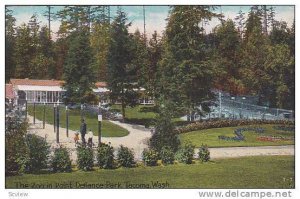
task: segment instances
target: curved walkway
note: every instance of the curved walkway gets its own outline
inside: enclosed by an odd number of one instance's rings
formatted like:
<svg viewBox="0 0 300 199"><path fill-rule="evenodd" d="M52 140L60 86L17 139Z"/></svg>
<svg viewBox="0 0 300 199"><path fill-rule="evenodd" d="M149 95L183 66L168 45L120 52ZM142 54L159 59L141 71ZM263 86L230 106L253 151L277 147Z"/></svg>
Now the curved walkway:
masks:
<svg viewBox="0 0 300 199"><path fill-rule="evenodd" d="M123 123L116 121L109 121L124 128L129 131L129 135L122 137L102 137L101 141L108 144L109 142L116 150L121 144L133 150L135 154L135 159L141 159L141 154L144 149L147 148L147 140L151 137L151 133L149 129L147 129L140 125L135 125ZM29 130L30 133L38 135L45 138L52 148L57 148L56 139L56 135L53 125L45 123L45 129L43 129L42 121L36 119L36 123L37 124L33 125L33 116L28 116L29 121L30 125ZM72 159L76 159L75 144L73 139L76 132L72 130L69 130L69 137L66 136L66 128L59 128L59 138L60 144L69 149L71 154ZM96 147L98 144L98 136L94 136L93 141Z"/></svg>
<svg viewBox="0 0 300 199"><path fill-rule="evenodd" d="M273 155L293 155L295 154L295 150L294 145L287 145L283 146L269 146L249 147L234 147L214 148L209 148L211 159L227 158L251 156Z"/></svg>
<svg viewBox="0 0 300 199"><path fill-rule="evenodd" d="M106 143L110 143L116 150L121 144L130 148L134 151L136 160L141 160L141 156L142 152L147 146L147 142L151 136L151 133L149 129L147 129L140 125L134 125L120 122L116 121L109 121L124 128L128 130L129 134L123 137L103 137L102 142ZM227 158L231 158L249 156L274 155L294 155L294 145L287 145L285 146L270 146L248 147L233 147L213 148L209 148L211 159ZM32 124L33 119L30 115L28 117L30 124L29 132L46 138L47 142L50 144L52 148L57 148L56 139L56 133L54 133L53 125L45 123L45 129L42 128L42 122L36 119L36 125ZM69 137L66 136L66 128L60 128L60 144L66 147L70 150L72 160L74 161L77 159L76 154L76 148L73 139L76 131L69 130ZM93 140L95 145L97 146L98 137L94 135ZM198 149L194 150L197 154Z"/></svg>

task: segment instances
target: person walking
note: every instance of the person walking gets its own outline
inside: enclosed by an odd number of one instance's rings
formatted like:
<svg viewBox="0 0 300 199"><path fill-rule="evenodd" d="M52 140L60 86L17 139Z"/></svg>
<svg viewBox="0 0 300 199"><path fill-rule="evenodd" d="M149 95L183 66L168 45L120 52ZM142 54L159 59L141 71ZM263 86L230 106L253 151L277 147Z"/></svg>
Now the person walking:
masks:
<svg viewBox="0 0 300 199"><path fill-rule="evenodd" d="M82 144L86 145L84 144L86 144L85 138L87 126L84 119L82 119L80 129L81 136L82 140Z"/></svg>

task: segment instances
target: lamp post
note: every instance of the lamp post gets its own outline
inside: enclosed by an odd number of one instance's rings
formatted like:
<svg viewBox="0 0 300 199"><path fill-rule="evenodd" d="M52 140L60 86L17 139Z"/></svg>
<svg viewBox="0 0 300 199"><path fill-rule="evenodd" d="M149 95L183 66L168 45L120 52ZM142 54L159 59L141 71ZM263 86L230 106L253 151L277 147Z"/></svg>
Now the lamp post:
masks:
<svg viewBox="0 0 300 199"><path fill-rule="evenodd" d="M220 91L219 93L219 118L223 117L222 116L222 95Z"/></svg>
<svg viewBox="0 0 300 199"><path fill-rule="evenodd" d="M234 115L235 111L234 113L234 103L235 97L231 97L232 103L232 108L233 112L232 110L233 118L233 120L235 116Z"/></svg>
<svg viewBox="0 0 300 199"><path fill-rule="evenodd" d="M46 110L46 104L44 101L43 114L43 129L45 129L45 124Z"/></svg>
<svg viewBox="0 0 300 199"><path fill-rule="evenodd" d="M27 121L27 116L28 106L27 101L27 97L26 95L25 108L25 118Z"/></svg>
<svg viewBox="0 0 300 199"><path fill-rule="evenodd" d="M35 102L34 100L33 107L33 113L34 117L33 120L33 124L35 124L36 111Z"/></svg>
<svg viewBox="0 0 300 199"><path fill-rule="evenodd" d="M54 132L56 132L56 105L54 102L53 109L54 113L53 111L54 115L53 119L54 118L53 124L54 126Z"/></svg>
<svg viewBox="0 0 300 199"><path fill-rule="evenodd" d="M102 145L101 144L101 124L102 120L101 109L100 103L99 102L98 109L98 146Z"/></svg>
<svg viewBox="0 0 300 199"><path fill-rule="evenodd" d="M66 106L66 136L69 137L69 131L68 133L69 123L69 115L68 106Z"/></svg>
<svg viewBox="0 0 300 199"><path fill-rule="evenodd" d="M57 103L57 107L56 110L57 108L56 113L57 113L56 120L56 126L57 124L56 129L56 142L59 143L59 99Z"/></svg>

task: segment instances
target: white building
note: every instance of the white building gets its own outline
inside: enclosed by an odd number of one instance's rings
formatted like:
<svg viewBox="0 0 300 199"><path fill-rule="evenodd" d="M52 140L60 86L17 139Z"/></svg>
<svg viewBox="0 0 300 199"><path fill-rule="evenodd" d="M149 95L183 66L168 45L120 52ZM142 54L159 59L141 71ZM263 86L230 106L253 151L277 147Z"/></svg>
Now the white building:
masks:
<svg viewBox="0 0 300 199"><path fill-rule="evenodd" d="M63 81L53 80L37 80L31 79L25 78L27 79L11 79L10 82L13 85L13 89L17 97L18 102L19 101L26 100L30 103L34 103L32 102L39 103L56 103L58 102L62 103L62 97L65 90L62 87Z"/></svg>

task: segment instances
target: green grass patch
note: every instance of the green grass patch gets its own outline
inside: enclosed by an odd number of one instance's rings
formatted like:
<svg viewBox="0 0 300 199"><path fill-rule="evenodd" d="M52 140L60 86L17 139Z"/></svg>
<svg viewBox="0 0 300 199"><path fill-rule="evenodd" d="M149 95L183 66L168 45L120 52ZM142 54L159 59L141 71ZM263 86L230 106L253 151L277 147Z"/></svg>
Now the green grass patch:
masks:
<svg viewBox="0 0 300 199"><path fill-rule="evenodd" d="M294 144L294 140L278 141L270 142L272 141L258 141L255 139L259 136L280 136L284 137L293 138L296 133L289 131L283 131L277 130L273 128L274 124L268 124L264 125L250 125L246 126L232 127L217 128L195 131L180 134L180 139L183 144L189 142L198 147L199 147L203 144L207 144L209 148L210 147L219 147L242 146L264 146L285 145L290 145ZM234 131L235 129L245 127L249 127L251 126L260 127L265 129L265 132L261 134L253 132L242 132L246 139L243 141L231 141L221 140L217 137L222 135L231 137L235 136Z"/></svg>
<svg viewBox="0 0 300 199"><path fill-rule="evenodd" d="M102 137L121 137L125 136L129 134L129 132L125 129L106 120L102 120ZM80 111L81 110L69 110L69 129L76 131L80 129L81 120ZM98 135L98 126L97 115L85 114L86 121L88 130L90 129L93 131L94 135ZM54 115L53 110L53 106L47 105L46 108L46 122L50 124L53 124L53 119ZM60 126L64 128L66 127L66 115L65 106L61 106L60 111ZM37 119L42 121L43 119L43 105L37 105L36 108L36 117ZM33 116L33 105L29 105L31 106L28 106L28 113Z"/></svg>
<svg viewBox="0 0 300 199"><path fill-rule="evenodd" d="M203 163L197 162L191 165L178 164L174 165L151 167L141 167L127 169L123 168L112 170L99 169L89 172L75 171L71 173L39 174L41 175L26 174L19 176L6 177L6 188L19 188L16 184L28 184L30 189L32 185L50 185L55 188L56 183L63 183L67 185L71 185L71 188L77 188L78 183L101 184L107 184L108 181L111 184L120 183L121 188L131 188L126 186L126 184L135 184L143 186L149 185L149 188L153 188L152 183L159 182L168 184L167 188L258 188L294 188L295 167L294 156L258 156L256 157L250 157L226 159L222 159L211 162Z"/></svg>

